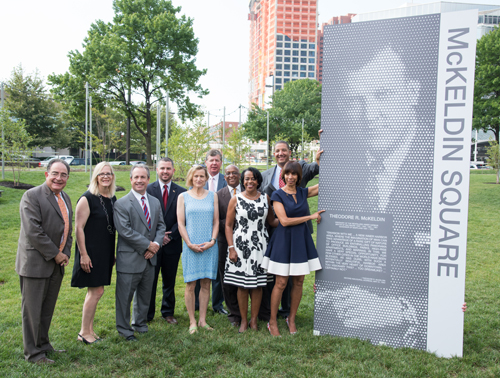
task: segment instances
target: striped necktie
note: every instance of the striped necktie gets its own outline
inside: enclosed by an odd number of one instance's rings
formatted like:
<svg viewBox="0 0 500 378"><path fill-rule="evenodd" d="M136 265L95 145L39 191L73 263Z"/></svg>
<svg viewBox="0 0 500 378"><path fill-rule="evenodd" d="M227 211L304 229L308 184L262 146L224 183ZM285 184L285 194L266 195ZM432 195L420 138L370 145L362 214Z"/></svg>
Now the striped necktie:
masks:
<svg viewBox="0 0 500 378"><path fill-rule="evenodd" d="M67 238L68 238L70 225L69 224L69 218L66 206L62 198L60 193L59 193L57 194L56 194L58 205L62 214L64 222L64 231L62 240L60 244L59 251L63 250L66 244Z"/></svg>
<svg viewBox="0 0 500 378"><path fill-rule="evenodd" d="M148 224L149 229L151 229L151 220L148 208L145 200L146 200L145 196L143 196L141 197L143 210Z"/></svg>

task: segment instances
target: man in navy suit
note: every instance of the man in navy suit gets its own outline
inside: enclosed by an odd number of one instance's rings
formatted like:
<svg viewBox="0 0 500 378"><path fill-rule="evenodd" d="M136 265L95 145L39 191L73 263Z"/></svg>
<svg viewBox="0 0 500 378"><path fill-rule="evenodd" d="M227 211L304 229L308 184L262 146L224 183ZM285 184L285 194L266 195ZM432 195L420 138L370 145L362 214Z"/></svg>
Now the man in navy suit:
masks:
<svg viewBox="0 0 500 378"><path fill-rule="evenodd" d="M158 180L148 185L147 189L147 193L160 201L163 217L166 227L165 236L164 234L162 246L157 254L157 261L150 304L147 318L149 322L154 318L155 312L156 293L158 278L161 269L163 288L163 293L161 305L161 313L163 318L170 324L178 324L174 316L175 304L175 290L176 275L178 268L179 259L182 251L182 239L179 234L177 220L177 198L181 193L187 190L171 181L175 172L174 163L171 158L165 157L158 162L157 169Z"/></svg>
<svg viewBox="0 0 500 378"><path fill-rule="evenodd" d="M215 193L228 185L220 171L222 164L222 155L220 151L216 149L212 149L207 152L205 163L209 174L209 178L204 188L209 190ZM223 306L224 299L223 294L220 274L217 271L217 278L212 281L212 308L214 312L219 314L228 315L228 313ZM198 294L201 286L198 281L195 288L195 306L198 310Z"/></svg>

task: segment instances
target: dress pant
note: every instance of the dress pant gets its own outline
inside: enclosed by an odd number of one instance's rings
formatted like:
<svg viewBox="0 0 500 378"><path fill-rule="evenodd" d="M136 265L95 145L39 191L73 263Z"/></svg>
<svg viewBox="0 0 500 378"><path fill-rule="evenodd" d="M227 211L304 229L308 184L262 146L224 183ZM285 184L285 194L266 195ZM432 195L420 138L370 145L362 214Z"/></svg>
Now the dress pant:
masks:
<svg viewBox="0 0 500 378"><path fill-rule="evenodd" d="M175 304L175 287L177 270L180 257L180 253L166 254L163 246L157 254L157 264L155 267L155 275L152 288L151 297L147 319L149 321L153 320L155 315L156 297L158 278L161 269L162 283L162 292L163 292L161 304L161 317L174 316Z"/></svg>
<svg viewBox="0 0 500 378"><path fill-rule="evenodd" d="M50 343L48 334L58 295L64 274L64 268L54 263L54 269L50 277L44 278L36 278L20 276L20 285L22 297L22 324L24 351L25 359L31 362L35 362L44 357L46 357L46 353L54 350Z"/></svg>
<svg viewBox="0 0 500 378"><path fill-rule="evenodd" d="M231 323L236 322L241 323L241 317L238 302L237 295L238 287L233 285L224 284L225 266L228 253L227 249L228 245L224 237L224 240L218 240L219 254L219 259L218 266L219 274L221 278L222 288L224 299L226 306L229 311L228 319Z"/></svg>
<svg viewBox="0 0 500 378"><path fill-rule="evenodd" d="M155 267L148 262L143 272L139 273L129 273L117 272L115 300L116 300L116 327L120 335L126 338L134 334L134 330L140 332L148 332L147 319L148 314L154 277ZM132 327L130 324L130 307L133 297L133 304Z"/></svg>

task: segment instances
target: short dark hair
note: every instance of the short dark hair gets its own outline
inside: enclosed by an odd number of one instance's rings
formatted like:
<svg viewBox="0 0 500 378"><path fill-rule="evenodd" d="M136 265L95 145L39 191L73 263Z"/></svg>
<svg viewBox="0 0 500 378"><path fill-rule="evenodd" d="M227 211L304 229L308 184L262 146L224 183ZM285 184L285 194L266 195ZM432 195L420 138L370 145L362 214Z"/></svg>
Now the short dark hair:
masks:
<svg viewBox="0 0 500 378"><path fill-rule="evenodd" d="M220 151L216 149L211 149L207 152L205 160L206 162L210 157L219 156L219 157L222 162L222 155Z"/></svg>
<svg viewBox="0 0 500 378"><path fill-rule="evenodd" d="M245 188L244 183L244 176L247 171L248 171L252 172L255 179L257 180L258 184L257 189L259 189L260 188L263 181L262 175L259 170L253 167L250 167L246 169L241 173L240 183L241 181L241 187L244 188Z"/></svg>
<svg viewBox="0 0 500 378"><path fill-rule="evenodd" d="M55 159L50 160L47 166L47 172L50 172L52 165L56 163L60 163L64 164L67 170L68 176L70 172L70 167L68 163L65 160L57 158L53 158Z"/></svg>
<svg viewBox="0 0 500 378"><path fill-rule="evenodd" d="M158 162L169 162L173 165L171 166L174 167L174 163L172 159L168 157L165 157L161 158Z"/></svg>
<svg viewBox="0 0 500 378"><path fill-rule="evenodd" d="M283 140L281 140L276 142L275 142L273 150L275 150L278 143L279 144L285 144L287 147L289 151L290 149L290 147L288 142Z"/></svg>
<svg viewBox="0 0 500 378"><path fill-rule="evenodd" d="M297 186L300 184L302 177L302 169L301 165L297 162L293 161L289 161L282 170L281 173L281 177L284 182L285 180L285 174L290 173L296 174L298 176L296 184Z"/></svg>

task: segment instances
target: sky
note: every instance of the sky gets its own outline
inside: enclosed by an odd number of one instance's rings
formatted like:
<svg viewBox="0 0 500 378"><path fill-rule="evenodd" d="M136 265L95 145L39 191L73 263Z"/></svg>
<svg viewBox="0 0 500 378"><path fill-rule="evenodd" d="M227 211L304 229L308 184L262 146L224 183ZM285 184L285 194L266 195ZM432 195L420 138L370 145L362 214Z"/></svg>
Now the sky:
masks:
<svg viewBox="0 0 500 378"><path fill-rule="evenodd" d="M68 52L74 50L82 50L82 44L91 24L97 20L111 22L113 17L112 0L18 0L16 1L2 1L0 8L2 37L0 41L0 81L7 81L13 69L21 63L28 74L38 69L43 79L53 73L60 74L66 72L69 66ZM248 77L249 21L247 20L249 0L172 0L174 6L181 6L181 13L194 19L194 32L199 41L199 52L197 56L197 65L199 69L205 68L209 71L200 79L200 84L211 92L201 100L195 96L191 99L211 114L210 125L221 119L224 107L226 107L226 121L238 121L239 104L243 105L242 118L246 119ZM395 8L412 1L392 0L354 0L341 2L332 0L318 0L318 21L320 25L331 17L353 13L357 14ZM471 0L462 2L481 4L500 4L500 0ZM414 0L414 4L432 2L425 0Z"/></svg>

